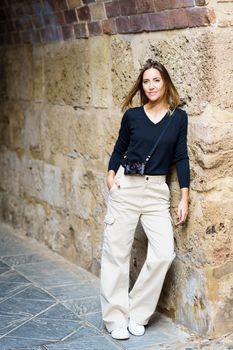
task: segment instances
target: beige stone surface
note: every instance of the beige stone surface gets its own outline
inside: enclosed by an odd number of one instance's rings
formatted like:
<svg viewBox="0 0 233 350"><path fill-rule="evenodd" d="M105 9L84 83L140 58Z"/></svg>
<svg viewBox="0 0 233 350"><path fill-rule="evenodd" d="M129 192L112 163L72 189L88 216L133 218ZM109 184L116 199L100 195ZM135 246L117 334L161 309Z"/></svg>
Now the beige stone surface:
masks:
<svg viewBox="0 0 233 350"><path fill-rule="evenodd" d="M90 4L90 9L91 17L93 21L98 20L100 20L106 18L106 14L104 4L100 2L101 3L96 3Z"/></svg>
<svg viewBox="0 0 233 350"><path fill-rule="evenodd" d="M171 207L174 229L177 256L167 277L159 307L176 321L201 334L215 337L229 333L232 327L233 243L232 235L233 201L233 143L232 127L233 122L232 99L232 37L228 28L211 27L164 32L96 37L70 42L8 48L0 52L0 71L2 75L0 88L0 219L15 228L20 234L34 237L71 261L99 275L104 214L108 195L105 180L107 166L118 132L122 115L120 108L123 98L131 87L142 64L149 58L158 59L166 65L180 93L189 117L189 151L191 166L190 214L187 224L179 228L175 226L177 207L181 195L174 168L168 180L172 195ZM136 233L131 262L131 287L146 257L146 238L139 224Z"/></svg>
<svg viewBox="0 0 233 350"><path fill-rule="evenodd" d="M44 55L44 69L45 91L46 100L54 104L69 104L83 107L87 106L91 98L91 90L90 88L91 82L89 70L89 48L85 40L81 40L71 44L67 43L59 43L48 45L46 45Z"/></svg>
<svg viewBox="0 0 233 350"><path fill-rule="evenodd" d="M15 48L9 48L5 54L4 71L6 82L6 92L7 98L15 100L31 100L33 96L33 77L32 54L32 50L30 46L20 46L17 50L17 56Z"/></svg>

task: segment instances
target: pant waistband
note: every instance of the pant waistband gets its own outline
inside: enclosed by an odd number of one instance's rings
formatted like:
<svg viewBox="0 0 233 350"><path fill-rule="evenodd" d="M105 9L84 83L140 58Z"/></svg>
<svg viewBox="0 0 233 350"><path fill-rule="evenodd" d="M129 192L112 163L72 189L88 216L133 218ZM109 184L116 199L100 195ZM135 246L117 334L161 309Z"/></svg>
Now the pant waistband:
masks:
<svg viewBox="0 0 233 350"><path fill-rule="evenodd" d="M122 176L126 177L124 178L129 180L131 179L134 181L144 183L144 182L149 183L149 182L158 183L164 183L166 180L166 175L124 175L124 170L123 166L120 166L119 171L118 169L117 175Z"/></svg>

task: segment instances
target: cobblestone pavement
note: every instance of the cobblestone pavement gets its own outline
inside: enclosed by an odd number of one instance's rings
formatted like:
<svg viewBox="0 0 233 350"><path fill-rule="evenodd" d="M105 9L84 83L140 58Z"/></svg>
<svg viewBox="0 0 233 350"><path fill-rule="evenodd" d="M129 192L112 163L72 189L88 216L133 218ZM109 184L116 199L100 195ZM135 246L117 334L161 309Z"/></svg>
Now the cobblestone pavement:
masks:
<svg viewBox="0 0 233 350"><path fill-rule="evenodd" d="M204 339L199 338L171 322L171 320L158 313L155 316L148 326L145 335L141 337L131 336L129 340L123 341L114 341L104 329L101 319L99 295L99 280L88 272L67 261L32 239L22 239L13 235L6 226L2 226L0 232L0 350L107 350L156 350L160 349L181 350L194 350L198 349L219 350L233 349L233 335L212 342Z"/></svg>

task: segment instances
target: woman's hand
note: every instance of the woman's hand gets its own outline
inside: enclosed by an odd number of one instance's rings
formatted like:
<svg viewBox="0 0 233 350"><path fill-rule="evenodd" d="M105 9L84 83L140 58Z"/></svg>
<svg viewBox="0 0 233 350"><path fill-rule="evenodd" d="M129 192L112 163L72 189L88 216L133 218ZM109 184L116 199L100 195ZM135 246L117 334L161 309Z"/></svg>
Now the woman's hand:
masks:
<svg viewBox="0 0 233 350"><path fill-rule="evenodd" d="M182 188L181 190L182 196L181 200L178 206L178 221L176 224L176 225L180 225L184 224L187 218L188 214L189 200L189 194L188 196L189 191L188 188Z"/></svg>
<svg viewBox="0 0 233 350"><path fill-rule="evenodd" d="M108 190L110 190L114 184L114 183L118 186L116 187L120 187L120 185L116 179L115 178L115 172L112 170L111 169L108 173L107 178L107 184Z"/></svg>

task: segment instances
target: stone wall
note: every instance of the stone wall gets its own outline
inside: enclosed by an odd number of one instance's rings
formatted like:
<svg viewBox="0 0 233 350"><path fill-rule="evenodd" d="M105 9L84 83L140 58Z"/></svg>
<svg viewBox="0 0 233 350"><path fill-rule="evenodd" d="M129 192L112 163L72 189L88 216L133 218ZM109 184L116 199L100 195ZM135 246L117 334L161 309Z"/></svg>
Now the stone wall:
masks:
<svg viewBox="0 0 233 350"><path fill-rule="evenodd" d="M54 41L48 44L26 45L23 40L20 45L5 45L0 48L0 156L0 219L12 227L19 234L35 237L71 261L82 266L95 274L99 273L103 220L107 195L105 182L106 168L118 130L121 118L120 105L124 95L134 80L141 65L149 58L158 59L166 65L180 93L189 117L189 151L191 163L191 195L189 220L184 227L175 228L175 237L177 257L168 274L160 301L159 307L176 321L203 335L217 337L232 331L233 277L233 242L232 237L233 213L232 142L233 107L232 50L233 1L211 1L205 9L204 2L198 1L198 6L208 13L210 26L122 35L103 35L91 36L87 39ZM132 259L132 281L137 274L146 252L146 241L140 225L137 230ZM175 223L179 191L174 170L169 180L172 193L172 215ZM86 5L80 1L54 1L54 4L75 5L75 10ZM169 7L165 11L171 11L172 1L164 1ZM14 37L8 30L3 37ZM112 2L95 2L106 6ZM185 6L195 2L181 1Z"/></svg>

